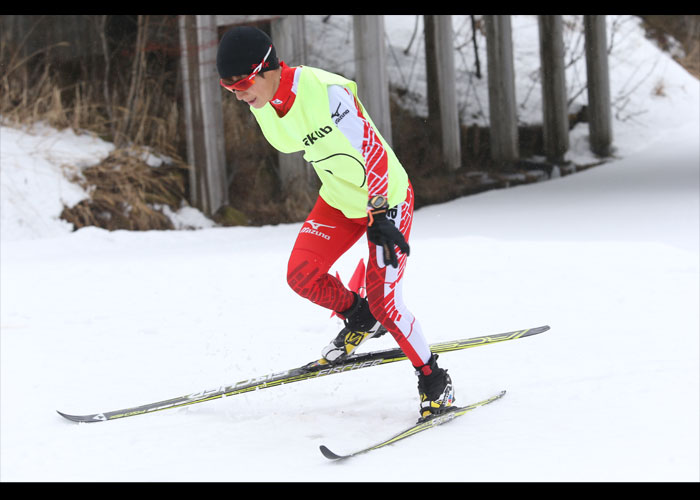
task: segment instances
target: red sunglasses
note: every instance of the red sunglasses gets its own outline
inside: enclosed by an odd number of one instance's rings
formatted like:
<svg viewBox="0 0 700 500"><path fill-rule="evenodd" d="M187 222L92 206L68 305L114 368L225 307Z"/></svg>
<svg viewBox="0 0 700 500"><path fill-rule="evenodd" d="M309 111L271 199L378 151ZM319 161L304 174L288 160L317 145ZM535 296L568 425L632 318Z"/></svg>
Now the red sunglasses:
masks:
<svg viewBox="0 0 700 500"><path fill-rule="evenodd" d="M222 87L223 87L231 92L237 91L244 91L248 89L253 85L255 81L255 77L262 69L267 59L271 52L272 46L271 44L267 52L264 57L260 64L258 64L250 74L246 77L235 82L231 84L225 83L223 79L220 79L220 83Z"/></svg>

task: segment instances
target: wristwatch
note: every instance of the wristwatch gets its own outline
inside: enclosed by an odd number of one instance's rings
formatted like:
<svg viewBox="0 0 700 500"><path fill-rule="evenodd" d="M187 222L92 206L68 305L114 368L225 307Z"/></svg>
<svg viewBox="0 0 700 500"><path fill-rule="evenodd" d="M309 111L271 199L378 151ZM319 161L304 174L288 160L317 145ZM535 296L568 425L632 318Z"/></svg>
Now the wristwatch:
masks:
<svg viewBox="0 0 700 500"><path fill-rule="evenodd" d="M372 210L387 209L388 207L388 201L386 197L382 195L376 195L369 199L368 208Z"/></svg>

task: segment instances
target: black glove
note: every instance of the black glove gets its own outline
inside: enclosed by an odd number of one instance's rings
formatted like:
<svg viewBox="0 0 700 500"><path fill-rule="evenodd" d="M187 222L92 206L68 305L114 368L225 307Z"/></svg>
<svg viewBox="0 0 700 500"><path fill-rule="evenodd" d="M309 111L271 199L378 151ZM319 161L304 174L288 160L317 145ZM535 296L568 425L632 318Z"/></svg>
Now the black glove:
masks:
<svg viewBox="0 0 700 500"><path fill-rule="evenodd" d="M398 262L394 246L396 245L404 254L409 255L410 249L404 237L391 220L387 218L388 204L388 200L382 196L375 196L370 201L368 205L368 221L367 236L369 241L378 246L383 247L384 265L390 265L395 268L398 266Z"/></svg>

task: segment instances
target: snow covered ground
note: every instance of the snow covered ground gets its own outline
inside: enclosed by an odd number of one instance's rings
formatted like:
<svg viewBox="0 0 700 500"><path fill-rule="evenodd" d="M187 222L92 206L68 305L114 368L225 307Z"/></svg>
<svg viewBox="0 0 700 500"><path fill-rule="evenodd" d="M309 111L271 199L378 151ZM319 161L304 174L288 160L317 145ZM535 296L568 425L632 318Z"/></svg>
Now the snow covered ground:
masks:
<svg viewBox="0 0 700 500"><path fill-rule="evenodd" d="M416 379L409 364L401 363L252 393L186 408L91 425L73 425L54 412L92 413L165 399L287 369L313 359L338 329L338 320L292 293L285 284L286 258L301 225L227 228L212 227L199 215L198 231L109 232L92 227L75 231L57 218L63 203L75 203L86 194L64 179L63 169L94 164L113 147L93 137L36 127L32 132L0 127L1 238L0 245L0 481L700 481L700 419L700 84L647 42L636 48L635 57L657 59L649 81L664 80L664 96L639 85L628 108L645 109L633 121L618 113L614 126L618 159L584 172L531 185L484 193L416 211L404 296L432 342L549 324L553 329L539 336L440 356L454 379L458 404L466 404L507 389L505 398L447 425L340 464L329 463L317 449L321 443L342 454L373 443L409 426L417 417ZM359 243L335 267L346 280L366 250ZM573 131L572 157L586 156L585 127ZM369 349L394 347L387 335L368 344Z"/></svg>

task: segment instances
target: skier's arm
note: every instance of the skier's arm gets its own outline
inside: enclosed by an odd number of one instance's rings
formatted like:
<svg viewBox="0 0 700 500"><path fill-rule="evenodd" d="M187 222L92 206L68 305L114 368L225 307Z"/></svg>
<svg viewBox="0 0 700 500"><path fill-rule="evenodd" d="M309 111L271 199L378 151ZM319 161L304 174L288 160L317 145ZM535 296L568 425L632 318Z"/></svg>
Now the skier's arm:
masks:
<svg viewBox="0 0 700 500"><path fill-rule="evenodd" d="M371 124L365 117L361 104L347 88L340 86L330 86L328 91L331 116L339 130L347 137L353 147L362 155L365 164L368 189L368 224L367 235L370 242L383 248L384 264L397 268L398 262L394 246L398 246L408 256L410 249L404 237L391 220L387 218L388 204L388 155Z"/></svg>

